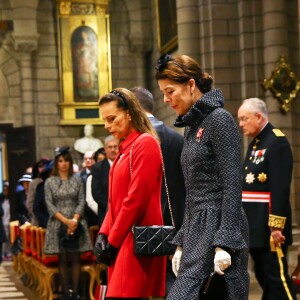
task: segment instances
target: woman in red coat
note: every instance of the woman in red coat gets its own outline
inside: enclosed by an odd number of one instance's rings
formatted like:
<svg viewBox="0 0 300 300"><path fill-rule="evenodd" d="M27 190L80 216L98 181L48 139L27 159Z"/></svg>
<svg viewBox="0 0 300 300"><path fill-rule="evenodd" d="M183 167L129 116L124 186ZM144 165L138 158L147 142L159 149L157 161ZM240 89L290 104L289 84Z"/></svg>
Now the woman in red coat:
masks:
<svg viewBox="0 0 300 300"><path fill-rule="evenodd" d="M139 257L134 255L132 225L159 225L163 224L160 199L162 176L162 159L156 133L134 94L123 88L118 88L103 96L99 101L101 115L105 123L105 128L116 138L120 140L120 146L119 153L110 170L109 187L108 211L99 232L95 246L95 253L98 261L108 265L108 282L107 299L139 299L151 296L163 297L165 293L165 279L166 257Z"/></svg>

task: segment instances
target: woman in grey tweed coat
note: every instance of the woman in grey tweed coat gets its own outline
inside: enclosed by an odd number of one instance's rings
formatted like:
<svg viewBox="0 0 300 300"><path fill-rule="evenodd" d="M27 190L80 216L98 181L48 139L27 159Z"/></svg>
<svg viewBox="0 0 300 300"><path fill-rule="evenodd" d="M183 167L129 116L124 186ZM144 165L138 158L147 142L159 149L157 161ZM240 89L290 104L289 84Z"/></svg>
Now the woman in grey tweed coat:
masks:
<svg viewBox="0 0 300 300"><path fill-rule="evenodd" d="M227 111L223 109L224 101L222 93L219 89L211 90L213 80L210 75L202 71L198 63L188 56L182 55L174 58L169 55L165 55L158 60L156 78L164 97L164 102L168 103L175 111L178 116L174 126L185 127L184 140L184 145L181 158L186 187L186 204L184 222L173 241L178 246L172 261L173 270L177 278L167 297L170 300L198 300L200 287L212 271L224 276L227 286L227 293L223 298L229 300L241 300L248 299L249 277L247 270L248 254L248 224L241 203L241 174L240 135L233 118Z"/></svg>
<svg viewBox="0 0 300 300"><path fill-rule="evenodd" d="M58 254L59 260L59 268L63 293L62 299L79 299L78 293L80 272L81 268L80 263L80 252L92 251L91 241L86 221L82 218L85 204L83 189L83 184L81 178L73 175L73 161L67 147L57 148L54 163L53 175L45 181L45 199L50 217L47 226L44 251L48 254ZM59 236L62 231L71 236L76 234L76 230L80 230L79 243L71 248L62 247L59 242ZM72 288L73 294L69 296L69 278L68 261L71 261L72 281Z"/></svg>

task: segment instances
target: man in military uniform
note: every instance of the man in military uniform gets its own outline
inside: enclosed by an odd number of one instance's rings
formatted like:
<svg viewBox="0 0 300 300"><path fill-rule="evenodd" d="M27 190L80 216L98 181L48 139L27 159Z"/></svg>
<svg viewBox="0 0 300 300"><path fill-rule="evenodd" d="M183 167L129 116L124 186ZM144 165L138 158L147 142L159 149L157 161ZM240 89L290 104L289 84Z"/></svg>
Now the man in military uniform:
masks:
<svg viewBox="0 0 300 300"><path fill-rule="evenodd" d="M249 224L250 242L250 254L254 261L254 269L256 278L263 290L262 300L273 300L296 299L296 297L291 280L288 274L288 267L286 257L288 245L292 244L291 215L291 209L289 201L293 159L291 149L288 141L284 134L278 129L275 129L268 120L268 113L265 102L257 98L245 99L238 111L239 126L241 127L245 135L253 139L249 146L243 166L243 192L242 196L243 206L247 216Z"/></svg>

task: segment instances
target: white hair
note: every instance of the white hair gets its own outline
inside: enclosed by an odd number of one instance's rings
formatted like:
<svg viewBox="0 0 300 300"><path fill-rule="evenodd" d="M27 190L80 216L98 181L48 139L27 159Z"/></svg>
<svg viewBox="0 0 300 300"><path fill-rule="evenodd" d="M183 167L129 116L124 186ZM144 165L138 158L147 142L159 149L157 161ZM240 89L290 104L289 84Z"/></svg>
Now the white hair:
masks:
<svg viewBox="0 0 300 300"><path fill-rule="evenodd" d="M105 146L108 142L109 142L116 139L115 138L115 137L111 135L110 135L106 137L104 141Z"/></svg>
<svg viewBox="0 0 300 300"><path fill-rule="evenodd" d="M259 112L266 118L268 118L268 111L266 105L266 103L262 100L258 98L248 98L243 101L242 104L243 105L245 104L253 109L253 112Z"/></svg>

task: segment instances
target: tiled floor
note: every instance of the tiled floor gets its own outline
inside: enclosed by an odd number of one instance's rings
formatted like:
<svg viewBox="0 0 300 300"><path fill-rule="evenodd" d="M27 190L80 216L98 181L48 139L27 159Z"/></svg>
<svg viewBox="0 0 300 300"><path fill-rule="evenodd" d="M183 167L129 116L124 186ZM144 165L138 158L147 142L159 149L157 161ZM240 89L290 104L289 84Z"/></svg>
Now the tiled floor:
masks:
<svg viewBox="0 0 300 300"><path fill-rule="evenodd" d="M0 267L0 299L19 300L29 299L24 293L24 288L23 290L22 284L19 278L14 271L12 267L12 263L10 262L3 262L1 266ZM33 299L38 299L36 298L30 298Z"/></svg>
<svg viewBox="0 0 300 300"><path fill-rule="evenodd" d="M23 285L19 277L15 272L12 266L12 262L3 262L0 268L0 300L40 300L38 296L29 289ZM256 281L253 274L250 274L250 289L249 300L261 300L261 290Z"/></svg>

